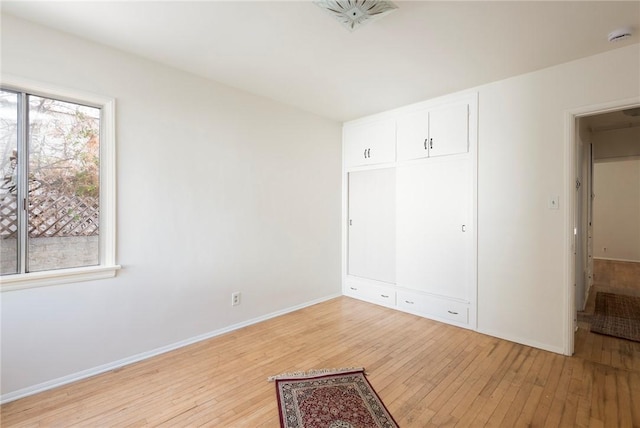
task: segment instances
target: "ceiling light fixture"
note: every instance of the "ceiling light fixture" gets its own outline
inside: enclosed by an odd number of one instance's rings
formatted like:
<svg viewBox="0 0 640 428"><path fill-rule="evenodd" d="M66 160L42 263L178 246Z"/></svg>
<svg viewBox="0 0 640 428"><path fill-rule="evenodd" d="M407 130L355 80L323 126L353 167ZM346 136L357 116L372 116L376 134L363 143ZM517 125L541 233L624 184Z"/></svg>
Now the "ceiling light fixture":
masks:
<svg viewBox="0 0 640 428"><path fill-rule="evenodd" d="M624 27L626 28L621 28L614 31L608 34L608 41L610 42L614 42L626 39L631 37L632 35L632 29L628 27Z"/></svg>
<svg viewBox="0 0 640 428"><path fill-rule="evenodd" d="M374 0L316 0L312 2L324 10L332 16L348 29L352 31L373 20L387 15L397 9L397 6L390 1Z"/></svg>

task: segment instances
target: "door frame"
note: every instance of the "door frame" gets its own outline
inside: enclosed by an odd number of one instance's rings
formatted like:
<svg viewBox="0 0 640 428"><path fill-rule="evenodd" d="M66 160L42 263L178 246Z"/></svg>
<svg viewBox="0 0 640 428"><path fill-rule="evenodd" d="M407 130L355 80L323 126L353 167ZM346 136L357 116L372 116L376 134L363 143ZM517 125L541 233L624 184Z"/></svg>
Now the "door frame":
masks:
<svg viewBox="0 0 640 428"><path fill-rule="evenodd" d="M640 96L616 100L605 103L594 104L566 110L564 119L565 127L565 145L564 149L565 165L565 199L567 203L567 209L565 213L565 252L565 270L565 303L563 353L568 356L573 355L577 312L576 311L576 258L580 254L574 250L576 239L576 235L581 229L576 223L577 199L577 193L575 189L577 174L579 166L577 156L577 137L576 120L580 118L640 106Z"/></svg>

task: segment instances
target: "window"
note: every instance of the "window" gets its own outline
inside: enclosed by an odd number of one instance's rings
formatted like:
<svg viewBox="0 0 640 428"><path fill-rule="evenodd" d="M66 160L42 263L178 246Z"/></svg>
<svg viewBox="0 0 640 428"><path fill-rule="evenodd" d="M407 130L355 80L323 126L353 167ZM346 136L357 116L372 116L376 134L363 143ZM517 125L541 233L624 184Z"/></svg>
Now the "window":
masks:
<svg viewBox="0 0 640 428"><path fill-rule="evenodd" d="M22 82L12 84L3 76L0 92L0 276L3 291L18 288L47 285L113 276L118 268L115 264L115 199L113 109L114 100Z"/></svg>

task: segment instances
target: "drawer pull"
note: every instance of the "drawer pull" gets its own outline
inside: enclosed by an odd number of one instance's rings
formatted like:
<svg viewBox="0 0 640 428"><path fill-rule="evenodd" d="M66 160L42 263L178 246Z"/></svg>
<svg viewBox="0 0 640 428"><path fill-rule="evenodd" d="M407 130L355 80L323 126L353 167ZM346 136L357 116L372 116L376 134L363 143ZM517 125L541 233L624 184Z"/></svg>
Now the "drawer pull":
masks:
<svg viewBox="0 0 640 428"><path fill-rule="evenodd" d="M381 294L380 296L384 298L389 298L389 295L387 295Z"/></svg>
<svg viewBox="0 0 640 428"><path fill-rule="evenodd" d="M453 311L449 310L447 311L449 314L458 315L458 312Z"/></svg>
<svg viewBox="0 0 640 428"><path fill-rule="evenodd" d="M405 303L410 304L414 304L414 302L413 301L405 300Z"/></svg>
<svg viewBox="0 0 640 428"><path fill-rule="evenodd" d="M350 287L351 290L357 291L358 289L354 287Z"/></svg>

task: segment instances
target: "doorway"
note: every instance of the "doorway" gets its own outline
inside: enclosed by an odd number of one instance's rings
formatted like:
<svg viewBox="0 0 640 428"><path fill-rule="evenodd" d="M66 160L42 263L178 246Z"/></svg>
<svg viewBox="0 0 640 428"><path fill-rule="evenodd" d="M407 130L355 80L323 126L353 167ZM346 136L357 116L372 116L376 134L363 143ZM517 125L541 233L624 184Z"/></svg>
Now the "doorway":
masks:
<svg viewBox="0 0 640 428"><path fill-rule="evenodd" d="M575 181L573 211L572 279L573 291L570 311L573 316L573 331L578 332L578 328L589 328L588 321L595 307L595 296L598 291L613 292L640 296L640 105L636 100L635 104L621 104L574 115L574 163ZM574 340L570 340L569 353L573 353Z"/></svg>

